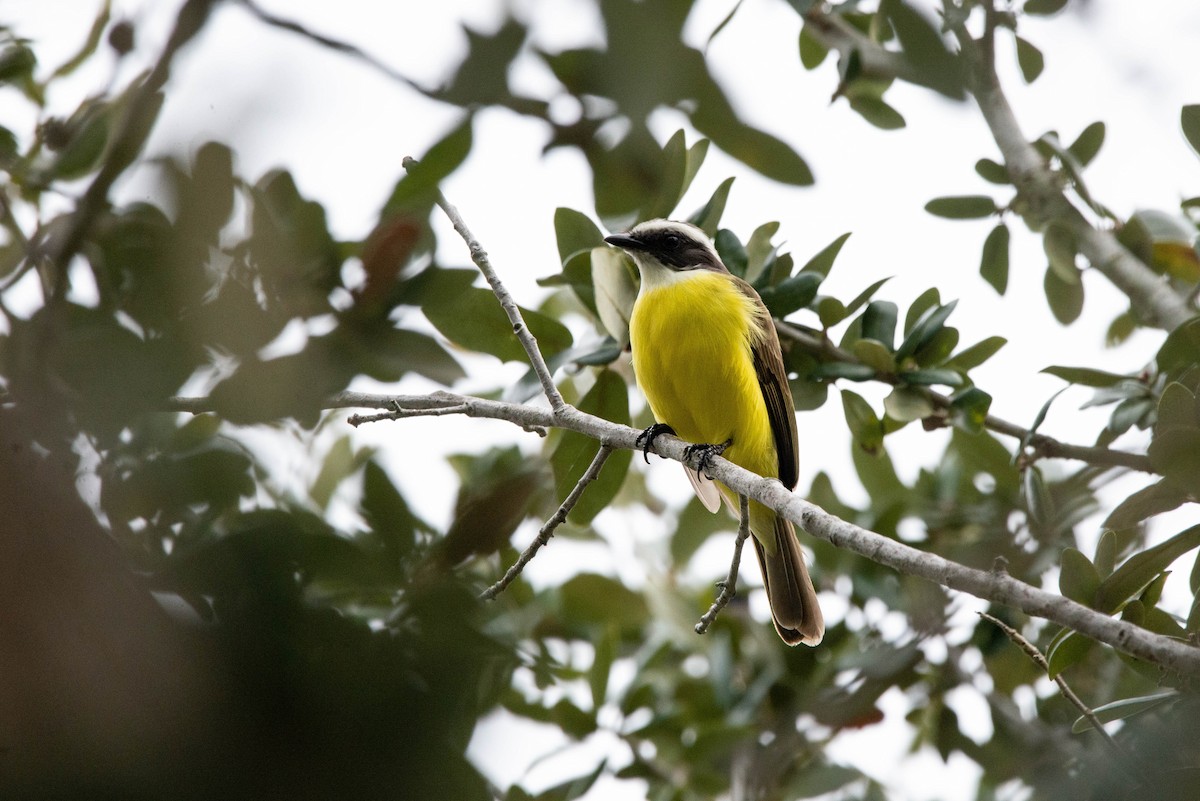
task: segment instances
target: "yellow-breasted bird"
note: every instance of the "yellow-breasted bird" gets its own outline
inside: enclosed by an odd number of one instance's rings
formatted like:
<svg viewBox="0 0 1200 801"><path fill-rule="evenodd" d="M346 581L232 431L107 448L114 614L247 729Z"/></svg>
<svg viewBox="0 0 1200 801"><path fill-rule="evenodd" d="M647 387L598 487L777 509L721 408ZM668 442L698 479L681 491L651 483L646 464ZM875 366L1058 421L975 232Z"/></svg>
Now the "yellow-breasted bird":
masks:
<svg viewBox="0 0 1200 801"><path fill-rule="evenodd" d="M639 439L647 451L657 435L670 432L693 444L703 463L715 453L759 475L777 478L790 490L797 482L798 447L794 408L773 319L753 287L727 270L705 233L691 224L658 219L641 223L626 233L608 236L605 241L630 253L640 271L641 284L630 322L630 340L635 377L657 421ZM750 526L776 629L785 643L817 645L824 635L824 619L791 522L756 502L750 502ZM733 509L738 509L737 495L687 468L692 485L709 512L718 510L722 494Z"/></svg>

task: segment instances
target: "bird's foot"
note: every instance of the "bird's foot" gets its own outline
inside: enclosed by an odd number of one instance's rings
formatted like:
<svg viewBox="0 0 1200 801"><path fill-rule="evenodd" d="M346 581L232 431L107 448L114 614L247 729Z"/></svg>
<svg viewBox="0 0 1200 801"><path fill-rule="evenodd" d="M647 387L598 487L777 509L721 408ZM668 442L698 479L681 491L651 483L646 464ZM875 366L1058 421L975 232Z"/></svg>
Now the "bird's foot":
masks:
<svg viewBox="0 0 1200 801"><path fill-rule="evenodd" d="M671 426L661 423L655 423L643 430L635 440L635 447L640 447L643 451L644 459L648 465L648 453L653 444L655 439L664 434L676 435L675 432Z"/></svg>
<svg viewBox="0 0 1200 801"><path fill-rule="evenodd" d="M732 443L732 439L719 444L695 444L686 446L684 454L685 460L690 461L692 457L698 455L697 471L705 474L712 458L721 455Z"/></svg>

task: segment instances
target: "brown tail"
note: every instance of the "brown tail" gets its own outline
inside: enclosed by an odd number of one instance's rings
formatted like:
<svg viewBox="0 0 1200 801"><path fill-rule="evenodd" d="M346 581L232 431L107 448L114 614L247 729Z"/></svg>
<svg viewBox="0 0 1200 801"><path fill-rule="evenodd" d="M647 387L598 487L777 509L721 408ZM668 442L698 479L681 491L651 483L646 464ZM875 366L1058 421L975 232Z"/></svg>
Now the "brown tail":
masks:
<svg viewBox="0 0 1200 801"><path fill-rule="evenodd" d="M783 640L790 645L804 644L814 646L821 642L825 628L815 589L813 585L791 522L775 515L774 530L776 546L774 555L767 554L757 537L750 537L754 542L776 629Z"/></svg>

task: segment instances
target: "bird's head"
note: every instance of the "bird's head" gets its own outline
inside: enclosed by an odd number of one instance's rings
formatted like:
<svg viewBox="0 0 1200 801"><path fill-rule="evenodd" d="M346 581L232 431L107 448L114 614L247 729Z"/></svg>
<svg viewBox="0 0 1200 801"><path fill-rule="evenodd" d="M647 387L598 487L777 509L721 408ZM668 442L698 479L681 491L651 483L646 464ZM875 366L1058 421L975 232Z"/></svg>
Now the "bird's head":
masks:
<svg viewBox="0 0 1200 801"><path fill-rule="evenodd" d="M693 271L728 272L707 235L699 228L688 223L661 219L654 219L639 224L625 233L608 236L605 241L626 251L632 256L641 273L644 283L664 283Z"/></svg>

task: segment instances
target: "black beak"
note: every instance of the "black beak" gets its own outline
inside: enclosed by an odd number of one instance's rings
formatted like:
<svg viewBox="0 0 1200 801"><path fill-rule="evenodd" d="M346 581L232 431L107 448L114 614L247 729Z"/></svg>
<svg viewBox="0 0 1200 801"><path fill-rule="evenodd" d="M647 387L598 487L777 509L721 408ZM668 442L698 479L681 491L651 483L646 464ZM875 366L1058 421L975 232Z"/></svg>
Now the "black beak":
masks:
<svg viewBox="0 0 1200 801"><path fill-rule="evenodd" d="M645 250L645 245L639 240L625 234L616 234L605 237L605 240L608 244L628 250Z"/></svg>

